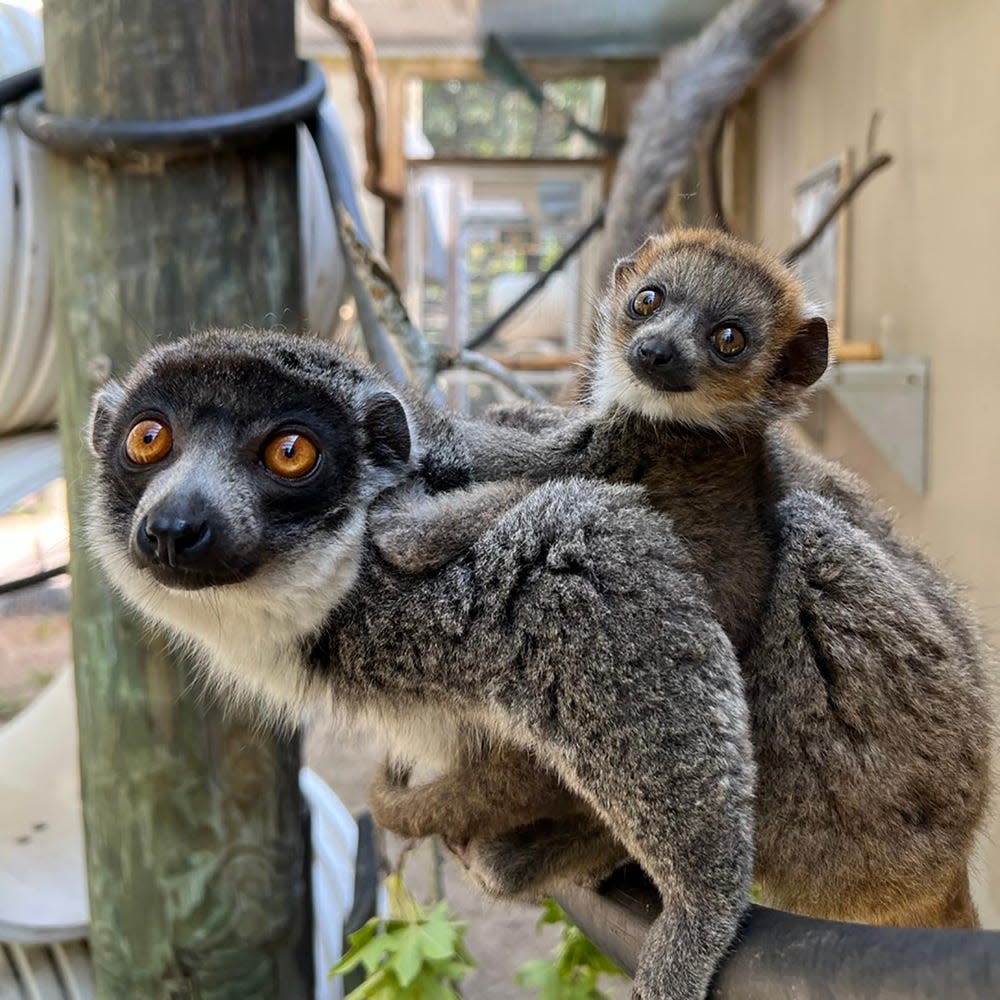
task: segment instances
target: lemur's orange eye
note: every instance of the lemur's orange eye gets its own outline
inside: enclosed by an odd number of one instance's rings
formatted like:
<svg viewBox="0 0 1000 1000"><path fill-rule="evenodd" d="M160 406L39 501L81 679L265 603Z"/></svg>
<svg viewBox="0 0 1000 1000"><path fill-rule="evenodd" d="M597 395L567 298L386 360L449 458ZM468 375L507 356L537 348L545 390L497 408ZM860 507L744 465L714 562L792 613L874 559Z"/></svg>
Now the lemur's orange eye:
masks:
<svg viewBox="0 0 1000 1000"><path fill-rule="evenodd" d="M713 345L718 354L726 358L731 358L740 354L745 350L747 342L745 334L740 328L732 325L726 325L717 329L713 335Z"/></svg>
<svg viewBox="0 0 1000 1000"><path fill-rule="evenodd" d="M638 318L646 318L654 314L662 306L664 299L664 293L657 287L648 287L639 291L630 302L629 310L632 315Z"/></svg>
<svg viewBox="0 0 1000 1000"><path fill-rule="evenodd" d="M289 479L299 479L309 474L316 466L319 460L319 452L315 445L304 435L293 431L283 431L273 436L265 445L262 457L265 467L277 475Z"/></svg>
<svg viewBox="0 0 1000 1000"><path fill-rule="evenodd" d="M156 463L164 459L170 452L173 444L171 430L165 422L157 419L149 418L138 421L129 431L125 444L126 454L131 461L139 465L147 465Z"/></svg>

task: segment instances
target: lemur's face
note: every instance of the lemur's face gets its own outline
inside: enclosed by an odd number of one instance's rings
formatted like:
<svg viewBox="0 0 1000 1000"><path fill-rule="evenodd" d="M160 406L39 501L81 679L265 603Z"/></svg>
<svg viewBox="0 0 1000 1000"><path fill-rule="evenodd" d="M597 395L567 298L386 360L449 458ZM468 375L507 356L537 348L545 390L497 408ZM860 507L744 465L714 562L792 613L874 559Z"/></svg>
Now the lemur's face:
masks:
<svg viewBox="0 0 1000 1000"><path fill-rule="evenodd" d="M402 405L377 377L335 350L315 342L248 333L217 332L152 350L121 385L110 384L96 396L90 436L97 463L89 526L90 537L113 582L134 604L171 625L184 608L211 599L266 607L303 602L298 614L308 622L310 599L329 609L337 591L352 584L368 506L378 493L403 479L410 459L410 432Z"/></svg>
<svg viewBox="0 0 1000 1000"><path fill-rule="evenodd" d="M595 401L598 406L621 405L649 416L725 431L768 419L795 408L805 392L826 370L828 353L827 327L821 318L803 318L801 292L792 274L752 247L718 233L693 230L647 240L634 256L618 262L609 294L604 304L594 383Z"/></svg>

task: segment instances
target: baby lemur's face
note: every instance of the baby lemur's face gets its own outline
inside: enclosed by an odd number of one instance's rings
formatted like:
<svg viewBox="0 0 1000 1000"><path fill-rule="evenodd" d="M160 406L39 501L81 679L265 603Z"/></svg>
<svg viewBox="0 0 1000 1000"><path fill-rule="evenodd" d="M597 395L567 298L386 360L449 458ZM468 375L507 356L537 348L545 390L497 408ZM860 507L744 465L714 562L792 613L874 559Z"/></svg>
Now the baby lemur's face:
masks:
<svg viewBox="0 0 1000 1000"><path fill-rule="evenodd" d="M652 418L727 431L756 426L795 410L825 370L828 362L828 331L823 319L805 314L800 287L789 271L753 246L715 231L690 230L648 239L633 256L617 263L610 291L603 302L593 378L593 403L604 409L620 407Z"/></svg>
<svg viewBox="0 0 1000 1000"><path fill-rule="evenodd" d="M148 615L174 626L227 606L273 618L285 611L305 628L354 583L367 509L374 496L407 475L411 446L407 416L399 400L374 374L334 349L314 341L296 341L250 332L215 332L154 349L143 358L121 386L111 382L95 398L90 437L97 463L88 530L92 543L115 585Z"/></svg>

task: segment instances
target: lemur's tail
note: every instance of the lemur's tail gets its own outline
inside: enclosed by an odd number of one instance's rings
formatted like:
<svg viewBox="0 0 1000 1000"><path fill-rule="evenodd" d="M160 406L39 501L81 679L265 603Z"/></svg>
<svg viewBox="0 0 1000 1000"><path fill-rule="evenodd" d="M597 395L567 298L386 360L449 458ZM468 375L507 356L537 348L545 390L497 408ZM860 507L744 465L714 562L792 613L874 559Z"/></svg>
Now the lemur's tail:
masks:
<svg viewBox="0 0 1000 1000"><path fill-rule="evenodd" d="M683 173L706 127L743 93L762 61L782 40L813 18L824 7L824 0L732 0L695 38L668 52L635 107L610 194L606 217L602 274L609 274L615 260L634 249L646 236L662 230L662 216L672 183Z"/></svg>

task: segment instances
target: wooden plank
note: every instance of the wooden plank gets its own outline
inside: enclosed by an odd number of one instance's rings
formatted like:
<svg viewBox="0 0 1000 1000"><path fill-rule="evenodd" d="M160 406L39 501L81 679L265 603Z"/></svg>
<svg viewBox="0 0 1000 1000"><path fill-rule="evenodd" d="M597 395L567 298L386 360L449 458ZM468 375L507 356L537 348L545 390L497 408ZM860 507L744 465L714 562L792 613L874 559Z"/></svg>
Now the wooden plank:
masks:
<svg viewBox="0 0 1000 1000"><path fill-rule="evenodd" d="M420 158L406 161L406 165L422 166L431 164L439 166L460 167L506 167L510 166L553 167L603 167L607 161L607 156L577 157L530 156L526 157L500 157L446 154L425 158Z"/></svg>
<svg viewBox="0 0 1000 1000"><path fill-rule="evenodd" d="M512 355L499 352L485 352L487 356L514 371L535 372L558 371L575 367L584 363L586 359L584 355L570 352L560 352ZM835 361L880 361L884 357L881 348L876 342L845 341L834 345L833 354Z"/></svg>
<svg viewBox="0 0 1000 1000"><path fill-rule="evenodd" d="M86 850L97 990L100 996L245 1000L311 996L312 969L308 943L308 900L296 742L265 734L247 717L226 714L198 691L191 661L174 653L122 606L86 556L82 532L90 460L81 445L93 390L107 370L119 376L149 343L212 324L297 327L301 311L295 131L290 127L259 146L139 169L52 158L50 182L55 298L52 311L60 352L61 434L69 498L73 560L73 620ZM293 6L281 0L130 0L62 0L45 4L46 105L58 114L109 119L177 119L245 107L290 91L301 79L294 48Z"/></svg>
<svg viewBox="0 0 1000 1000"><path fill-rule="evenodd" d="M734 233L748 239L752 239L756 156L756 109L755 92L750 91L733 106L728 115L722 150L722 190L727 222Z"/></svg>
<svg viewBox="0 0 1000 1000"><path fill-rule="evenodd" d="M407 78L396 71L385 74L386 95L383 146L385 184L391 191L406 192L407 167L404 142ZM384 255L391 272L401 285L405 283L406 217L405 200L397 204L384 202Z"/></svg>
<svg viewBox="0 0 1000 1000"><path fill-rule="evenodd" d="M615 77L623 81L636 81L644 79L658 62L652 58L618 59L572 57L543 59L533 58L519 60L535 80L576 79L596 76ZM379 54L379 66L386 78L391 75L421 80L490 80L478 58L469 56L396 56ZM347 55L322 54L316 58L325 68L334 73L351 73L350 62Z"/></svg>

